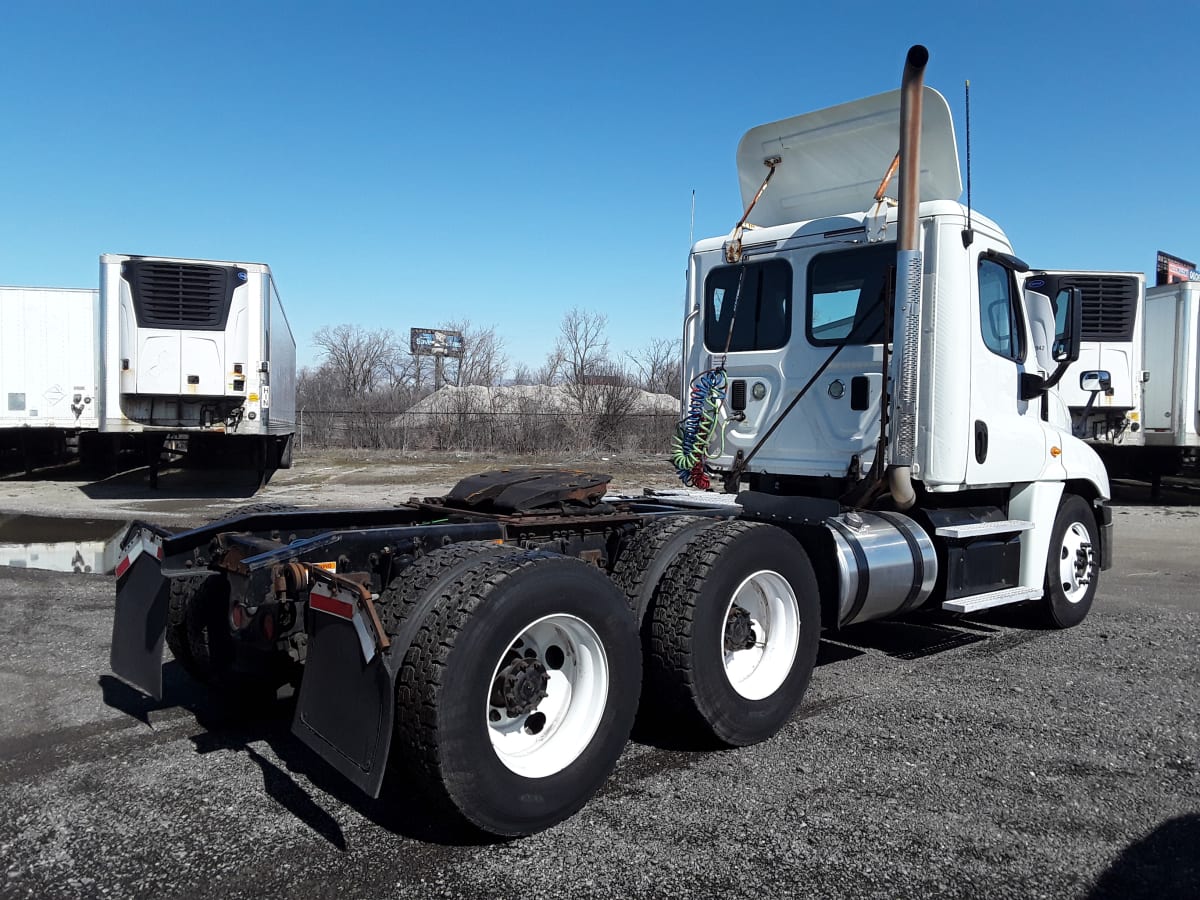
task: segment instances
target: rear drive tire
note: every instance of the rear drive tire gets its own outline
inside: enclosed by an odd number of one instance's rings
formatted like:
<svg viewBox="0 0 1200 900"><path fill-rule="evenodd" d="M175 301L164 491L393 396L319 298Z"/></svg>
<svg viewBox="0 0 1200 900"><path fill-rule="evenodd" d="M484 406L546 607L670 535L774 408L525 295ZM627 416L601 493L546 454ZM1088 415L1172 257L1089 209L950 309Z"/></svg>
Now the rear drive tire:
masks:
<svg viewBox="0 0 1200 900"><path fill-rule="evenodd" d="M183 669L196 680L219 691L271 693L293 676L294 663L284 653L244 668L238 666L237 648L228 623L229 603L229 583L221 574L172 579L169 589L166 643Z"/></svg>
<svg viewBox="0 0 1200 900"><path fill-rule="evenodd" d="M1072 627L1082 622L1090 610L1098 587L1100 572L1100 550L1096 520L1088 503L1078 495L1066 495L1059 506L1051 536L1047 558L1044 591L1039 611L1042 624L1059 629Z"/></svg>
<svg viewBox="0 0 1200 900"><path fill-rule="evenodd" d="M734 521L719 523L694 535L663 576L653 607L652 645L646 659L646 692L660 716L675 718L679 726L727 745L742 746L772 737L792 715L807 689L816 658L820 629L820 605L815 575L801 544L784 530L764 523Z"/></svg>
<svg viewBox="0 0 1200 900"><path fill-rule="evenodd" d="M417 775L434 803L481 830L500 835L524 835L548 828L577 812L610 775L626 742L636 710L642 670L636 631L622 595L602 572L578 560L538 551L484 556L434 584L438 598L405 657L398 681L393 764Z"/></svg>
<svg viewBox="0 0 1200 900"><path fill-rule="evenodd" d="M714 518L688 515L677 515L657 519L639 530L622 547L611 576L613 581L627 596L630 607L639 623L643 622L661 578L682 548L686 546L694 535L710 527L718 521Z"/></svg>
<svg viewBox="0 0 1200 900"><path fill-rule="evenodd" d="M384 631L394 639L419 602L431 593L441 594L448 583L464 570L484 557L519 554L527 551L513 545L499 544L493 541L464 541L447 546L422 555L398 575L391 579L375 604Z"/></svg>

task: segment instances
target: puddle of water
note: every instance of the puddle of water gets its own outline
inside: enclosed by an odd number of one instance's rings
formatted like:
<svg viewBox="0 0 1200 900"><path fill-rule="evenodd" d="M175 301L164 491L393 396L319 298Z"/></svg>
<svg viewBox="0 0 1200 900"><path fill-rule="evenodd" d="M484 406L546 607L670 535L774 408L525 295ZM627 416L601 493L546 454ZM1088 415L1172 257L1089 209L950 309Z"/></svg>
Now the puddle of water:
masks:
<svg viewBox="0 0 1200 900"><path fill-rule="evenodd" d="M38 516L0 516L0 566L80 573L112 573L117 561L120 541L127 526L125 521L92 518L66 519Z"/></svg>

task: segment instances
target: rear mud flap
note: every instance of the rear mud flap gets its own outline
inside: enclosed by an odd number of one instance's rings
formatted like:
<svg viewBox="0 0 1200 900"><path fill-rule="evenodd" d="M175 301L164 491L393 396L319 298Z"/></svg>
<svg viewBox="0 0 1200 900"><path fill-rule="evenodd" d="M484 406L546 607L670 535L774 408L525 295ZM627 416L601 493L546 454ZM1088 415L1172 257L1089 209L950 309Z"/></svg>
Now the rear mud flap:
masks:
<svg viewBox="0 0 1200 900"><path fill-rule="evenodd" d="M110 658L111 670L122 680L157 699L162 698L162 658L168 610L170 580L162 575L160 562L153 553L139 552L118 578Z"/></svg>
<svg viewBox="0 0 1200 900"><path fill-rule="evenodd" d="M376 652L367 662L359 633L350 621L320 614L314 616L292 730L301 741L368 795L378 798L386 771L394 720L395 682L399 666L388 651Z"/></svg>

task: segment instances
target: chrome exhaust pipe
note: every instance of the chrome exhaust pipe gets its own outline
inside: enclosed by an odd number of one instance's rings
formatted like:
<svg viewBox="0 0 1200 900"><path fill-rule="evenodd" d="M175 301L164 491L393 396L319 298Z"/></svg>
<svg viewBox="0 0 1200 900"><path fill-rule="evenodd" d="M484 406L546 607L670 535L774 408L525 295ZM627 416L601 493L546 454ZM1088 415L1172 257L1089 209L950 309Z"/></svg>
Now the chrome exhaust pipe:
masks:
<svg viewBox="0 0 1200 900"><path fill-rule="evenodd" d="M908 51L902 76L900 114L897 268L896 299L900 304L893 321L894 371L889 468L889 490L899 510L912 508L916 498L912 482L912 465L916 447L921 294L922 290L923 258L919 240L920 152L924 69L928 61L928 51L923 45L914 45Z"/></svg>

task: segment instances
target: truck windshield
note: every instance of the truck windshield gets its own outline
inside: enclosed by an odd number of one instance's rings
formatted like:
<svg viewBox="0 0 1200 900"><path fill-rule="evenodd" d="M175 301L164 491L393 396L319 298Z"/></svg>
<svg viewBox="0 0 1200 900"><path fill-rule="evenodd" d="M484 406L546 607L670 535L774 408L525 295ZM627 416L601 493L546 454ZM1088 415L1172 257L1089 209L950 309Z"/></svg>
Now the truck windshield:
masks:
<svg viewBox="0 0 1200 900"><path fill-rule="evenodd" d="M705 316L704 337L706 349L713 352L770 350L784 347L790 338L792 303L792 268L785 260L772 259L713 269L705 279Z"/></svg>
<svg viewBox="0 0 1200 900"><path fill-rule="evenodd" d="M807 320L806 324L808 340L814 345L857 344L883 343L884 306L894 292L896 251L896 243L882 243L822 253L814 257L808 266Z"/></svg>

